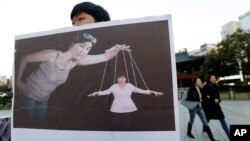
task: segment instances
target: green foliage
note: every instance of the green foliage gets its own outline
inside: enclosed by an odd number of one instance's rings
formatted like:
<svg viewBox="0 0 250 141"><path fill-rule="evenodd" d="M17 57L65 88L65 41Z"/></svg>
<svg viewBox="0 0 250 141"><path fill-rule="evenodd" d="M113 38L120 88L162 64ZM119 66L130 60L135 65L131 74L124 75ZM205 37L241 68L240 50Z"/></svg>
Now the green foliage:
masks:
<svg viewBox="0 0 250 141"><path fill-rule="evenodd" d="M213 49L209 54L206 55L203 65L202 64L201 69L200 71L202 76L204 76L204 75L213 73L214 75L214 72L218 72L218 70L220 66L220 62L219 58L217 54Z"/></svg>
<svg viewBox="0 0 250 141"><path fill-rule="evenodd" d="M7 108L10 104L11 106L13 94L14 93L8 92L7 91L7 95L2 97L1 95L0 98L0 109L7 106Z"/></svg>
<svg viewBox="0 0 250 141"><path fill-rule="evenodd" d="M7 96L1 97L0 98L0 109L5 109L9 102L10 103L11 103L12 97L13 95L11 91L11 88L7 88L9 87L7 85L3 85L1 86L0 87L0 93L2 93L3 92L9 94Z"/></svg>
<svg viewBox="0 0 250 141"><path fill-rule="evenodd" d="M240 29L238 29L234 34L230 35L229 35L223 40L217 44L218 49L216 50L218 51L211 51L205 58L205 60L202 67L201 72L202 75L210 73L216 74L219 76L225 76L238 74L239 68L239 62L241 62L242 69L244 76L249 75L250 71L250 34L249 32L245 32Z"/></svg>

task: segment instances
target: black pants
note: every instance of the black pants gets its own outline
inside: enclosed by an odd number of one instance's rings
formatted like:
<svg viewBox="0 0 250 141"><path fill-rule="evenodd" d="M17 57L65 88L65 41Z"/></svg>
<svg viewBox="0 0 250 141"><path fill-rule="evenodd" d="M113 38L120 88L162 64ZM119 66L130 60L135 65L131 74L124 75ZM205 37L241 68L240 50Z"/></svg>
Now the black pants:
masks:
<svg viewBox="0 0 250 141"><path fill-rule="evenodd" d="M112 131L131 131L131 128L133 123L132 120L133 122L133 117L134 113L132 112L128 113L112 113Z"/></svg>

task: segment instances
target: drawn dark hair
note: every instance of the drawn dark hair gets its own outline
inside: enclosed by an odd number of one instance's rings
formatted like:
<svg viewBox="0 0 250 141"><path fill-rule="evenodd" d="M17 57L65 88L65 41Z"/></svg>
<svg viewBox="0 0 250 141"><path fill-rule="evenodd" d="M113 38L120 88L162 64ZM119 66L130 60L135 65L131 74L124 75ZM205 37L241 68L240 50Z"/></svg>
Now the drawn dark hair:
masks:
<svg viewBox="0 0 250 141"><path fill-rule="evenodd" d="M127 77L126 73L122 72L118 72L116 76L118 78L119 77L123 77L121 76Z"/></svg>

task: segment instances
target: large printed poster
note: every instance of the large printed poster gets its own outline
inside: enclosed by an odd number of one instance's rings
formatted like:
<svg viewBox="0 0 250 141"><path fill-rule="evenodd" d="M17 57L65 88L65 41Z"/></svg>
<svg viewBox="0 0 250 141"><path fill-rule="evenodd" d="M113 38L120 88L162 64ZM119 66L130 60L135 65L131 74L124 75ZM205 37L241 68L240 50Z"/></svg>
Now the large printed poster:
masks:
<svg viewBox="0 0 250 141"><path fill-rule="evenodd" d="M175 62L174 57L171 20L170 15L165 16L151 17L129 20L114 21L76 27L72 27L37 33L17 36L15 43L15 86L12 139L16 141L22 140L29 141L59 140L64 141L72 140L77 141L102 141L106 140L113 141L131 140L138 141L162 141L168 139L179 141L179 128L176 86Z"/></svg>

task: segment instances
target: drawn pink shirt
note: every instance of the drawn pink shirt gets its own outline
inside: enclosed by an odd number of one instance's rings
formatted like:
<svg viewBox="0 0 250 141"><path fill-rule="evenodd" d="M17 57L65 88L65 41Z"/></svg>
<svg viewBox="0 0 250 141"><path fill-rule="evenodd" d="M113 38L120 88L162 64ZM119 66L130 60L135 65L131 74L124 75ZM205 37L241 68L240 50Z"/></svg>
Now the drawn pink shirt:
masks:
<svg viewBox="0 0 250 141"><path fill-rule="evenodd" d="M120 84L114 84L108 89L104 91L100 91L99 94L100 95L108 95L112 93L113 93L114 97L114 100L111 107L110 111L116 113L125 113L132 112L137 110L137 108L133 101L132 102L131 96L133 92L143 94L145 94L150 95L149 90L143 90L139 88L138 88L133 85L129 83L127 83L124 88L122 88L118 85Z"/></svg>

